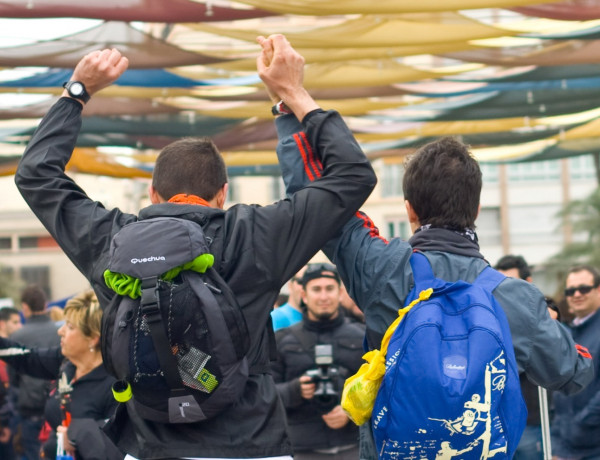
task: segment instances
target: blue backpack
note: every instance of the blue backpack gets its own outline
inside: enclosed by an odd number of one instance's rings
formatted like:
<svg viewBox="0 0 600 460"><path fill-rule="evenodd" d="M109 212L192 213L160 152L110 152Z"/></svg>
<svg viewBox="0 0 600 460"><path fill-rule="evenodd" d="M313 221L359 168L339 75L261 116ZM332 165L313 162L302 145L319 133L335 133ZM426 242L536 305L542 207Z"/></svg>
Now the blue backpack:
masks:
<svg viewBox="0 0 600 460"><path fill-rule="evenodd" d="M380 459L511 459L526 425L527 412L521 392L517 367L508 323L504 312L491 294L505 276L487 266L472 284L462 281L450 283L434 277L430 263L423 254L414 253L410 261L416 284L407 300L407 305L426 289L434 288L430 298L416 304L406 315L390 339L386 357L386 370L372 411L372 425L376 448Z"/></svg>

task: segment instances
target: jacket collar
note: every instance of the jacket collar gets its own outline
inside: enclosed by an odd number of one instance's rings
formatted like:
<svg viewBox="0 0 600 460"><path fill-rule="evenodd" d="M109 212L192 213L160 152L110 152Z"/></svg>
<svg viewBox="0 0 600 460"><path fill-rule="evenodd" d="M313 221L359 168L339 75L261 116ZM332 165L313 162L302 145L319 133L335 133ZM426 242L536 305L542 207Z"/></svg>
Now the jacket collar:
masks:
<svg viewBox="0 0 600 460"><path fill-rule="evenodd" d="M476 236L473 238L468 234L444 228L430 228L422 227L409 239L409 243L414 250L424 251L435 251L446 252L458 255L485 259L479 250L479 245Z"/></svg>
<svg viewBox="0 0 600 460"><path fill-rule="evenodd" d="M344 322L345 318L341 310L341 307L339 307L338 315L333 319L317 321L313 321L309 319L306 310L303 313L303 327L308 330L319 333L333 330L341 326Z"/></svg>
<svg viewBox="0 0 600 460"><path fill-rule="evenodd" d="M169 203L164 203L154 204L140 210L139 215L139 220L157 217L177 217L197 222L201 225L205 225L211 217L224 213L221 209L199 205L189 204Z"/></svg>

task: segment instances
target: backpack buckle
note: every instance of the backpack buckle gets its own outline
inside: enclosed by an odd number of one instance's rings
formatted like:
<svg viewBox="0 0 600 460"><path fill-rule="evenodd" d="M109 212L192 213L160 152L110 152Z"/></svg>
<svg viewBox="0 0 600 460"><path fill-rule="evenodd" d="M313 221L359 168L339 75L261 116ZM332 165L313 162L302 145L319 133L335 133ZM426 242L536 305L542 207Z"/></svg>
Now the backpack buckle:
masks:
<svg viewBox="0 0 600 460"><path fill-rule="evenodd" d="M154 277L143 278L141 281L141 302L140 300L142 314L149 320L158 317L160 321L160 308L158 288L158 284L157 283L158 279L155 275Z"/></svg>

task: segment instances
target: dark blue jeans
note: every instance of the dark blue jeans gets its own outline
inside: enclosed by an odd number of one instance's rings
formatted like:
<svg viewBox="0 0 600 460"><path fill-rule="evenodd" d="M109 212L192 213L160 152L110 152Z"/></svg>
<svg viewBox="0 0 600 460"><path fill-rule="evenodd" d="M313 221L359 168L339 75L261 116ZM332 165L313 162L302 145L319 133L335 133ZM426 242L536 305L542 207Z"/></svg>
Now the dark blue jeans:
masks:
<svg viewBox="0 0 600 460"><path fill-rule="evenodd" d="M21 443L24 453L23 457L29 460L39 460L41 444L39 440L39 436L43 423L43 417L41 416L26 418L22 417L20 422L21 432Z"/></svg>
<svg viewBox="0 0 600 460"><path fill-rule="evenodd" d="M527 425L524 431L515 453L513 460L543 460L542 432L540 426Z"/></svg>

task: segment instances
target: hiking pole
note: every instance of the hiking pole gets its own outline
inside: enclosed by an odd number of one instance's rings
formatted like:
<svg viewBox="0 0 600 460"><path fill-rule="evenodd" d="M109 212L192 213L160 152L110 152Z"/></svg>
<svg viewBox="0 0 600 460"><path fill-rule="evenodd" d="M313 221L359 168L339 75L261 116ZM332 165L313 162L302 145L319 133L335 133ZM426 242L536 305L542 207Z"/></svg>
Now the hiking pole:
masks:
<svg viewBox="0 0 600 460"><path fill-rule="evenodd" d="M551 441L550 432L549 413L547 393L546 389L538 386L538 391L540 411L540 417L542 436L542 442L543 456L544 460L551 460L552 456Z"/></svg>

